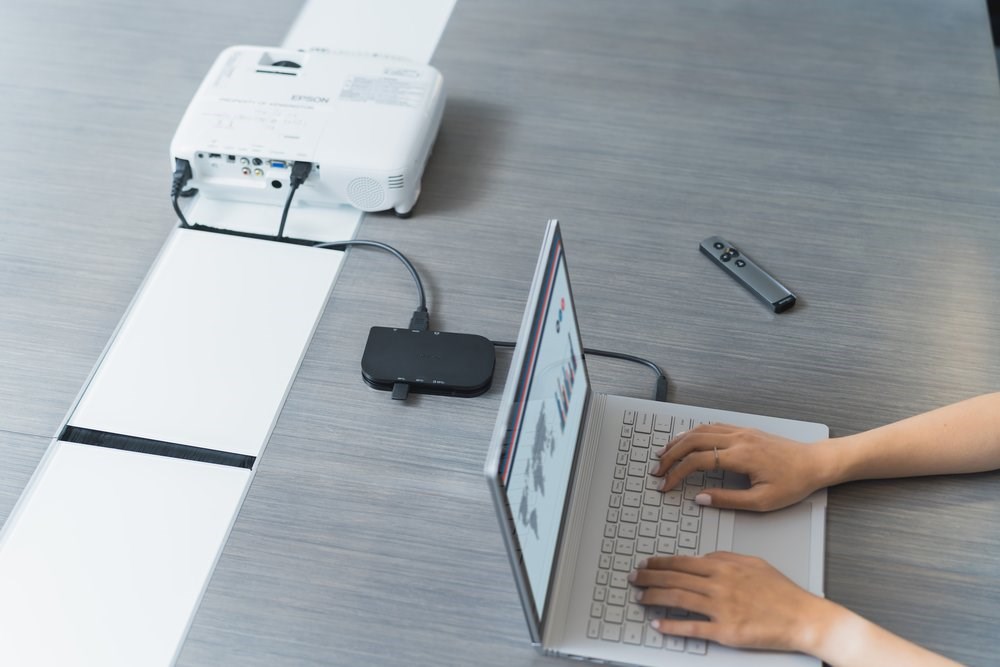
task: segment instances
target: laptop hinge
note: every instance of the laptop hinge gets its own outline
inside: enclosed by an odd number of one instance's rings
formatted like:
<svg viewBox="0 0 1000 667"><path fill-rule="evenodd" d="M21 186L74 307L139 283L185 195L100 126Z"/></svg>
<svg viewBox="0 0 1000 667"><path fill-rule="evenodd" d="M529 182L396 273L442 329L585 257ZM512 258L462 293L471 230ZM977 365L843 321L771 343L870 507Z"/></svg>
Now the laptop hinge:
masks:
<svg viewBox="0 0 1000 667"><path fill-rule="evenodd" d="M571 596L577 557L583 533L587 507L587 502L597 456L607 395L592 392L588 389L577 453L564 515L551 591L546 616L542 621L542 645L547 650L558 651L558 645L565 632L565 627Z"/></svg>

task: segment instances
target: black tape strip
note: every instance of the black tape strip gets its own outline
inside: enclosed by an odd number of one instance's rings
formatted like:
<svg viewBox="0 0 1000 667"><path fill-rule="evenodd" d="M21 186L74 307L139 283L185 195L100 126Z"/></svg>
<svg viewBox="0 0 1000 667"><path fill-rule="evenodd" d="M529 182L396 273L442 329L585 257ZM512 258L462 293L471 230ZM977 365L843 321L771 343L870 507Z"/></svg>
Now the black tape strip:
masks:
<svg viewBox="0 0 1000 667"><path fill-rule="evenodd" d="M67 425L59 436L59 440L69 442L175 458L248 469L252 469L255 462L254 456L226 452L210 449L100 431Z"/></svg>
<svg viewBox="0 0 1000 667"><path fill-rule="evenodd" d="M320 241L294 238L284 236L280 238L274 235L261 234L208 226L196 223L196 224L179 225L181 228L224 235L278 242L296 245L309 246L314 246L324 242Z"/></svg>

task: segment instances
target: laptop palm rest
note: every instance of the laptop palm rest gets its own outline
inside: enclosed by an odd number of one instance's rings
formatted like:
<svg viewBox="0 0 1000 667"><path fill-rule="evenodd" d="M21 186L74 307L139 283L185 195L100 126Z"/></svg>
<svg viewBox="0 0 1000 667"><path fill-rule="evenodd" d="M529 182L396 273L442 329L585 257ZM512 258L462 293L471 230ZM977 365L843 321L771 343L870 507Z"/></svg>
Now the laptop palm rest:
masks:
<svg viewBox="0 0 1000 667"><path fill-rule="evenodd" d="M733 512L734 519L731 550L739 553L761 557L781 571L798 585L809 589L810 540L801 537L810 535L813 506L807 501L775 512L761 513L742 511ZM789 535L794 535L796 539L789 539ZM718 548L724 549L721 543Z"/></svg>

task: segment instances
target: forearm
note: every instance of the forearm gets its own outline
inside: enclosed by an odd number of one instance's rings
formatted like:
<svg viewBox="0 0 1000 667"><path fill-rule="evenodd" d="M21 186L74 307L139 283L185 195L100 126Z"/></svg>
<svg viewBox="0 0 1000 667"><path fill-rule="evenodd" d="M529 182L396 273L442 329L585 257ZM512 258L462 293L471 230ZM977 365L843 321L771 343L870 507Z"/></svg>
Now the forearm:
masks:
<svg viewBox="0 0 1000 667"><path fill-rule="evenodd" d="M909 667L959 667L958 663L934 653L901 638L856 614L828 600L819 601L820 612L814 616L815 622L810 632L804 633L804 643L801 650L819 658L833 667L868 667L872 665L905 665Z"/></svg>
<svg viewBox="0 0 1000 667"><path fill-rule="evenodd" d="M987 471L1000 468L1000 392L973 398L855 435L832 439L821 444L825 483L830 485L853 480Z"/></svg>

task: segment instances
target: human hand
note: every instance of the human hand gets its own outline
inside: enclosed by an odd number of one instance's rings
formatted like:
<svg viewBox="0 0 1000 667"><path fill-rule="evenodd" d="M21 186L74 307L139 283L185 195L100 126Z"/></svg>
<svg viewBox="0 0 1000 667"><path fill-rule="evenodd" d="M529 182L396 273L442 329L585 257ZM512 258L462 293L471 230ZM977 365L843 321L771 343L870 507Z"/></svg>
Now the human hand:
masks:
<svg viewBox="0 0 1000 667"><path fill-rule="evenodd" d="M717 463L719 468L748 475L751 485L749 489L707 488L694 499L697 503L721 508L763 511L776 509L793 504L827 483L824 476L827 466L822 459L825 448L818 444L808 445L757 430L721 424L699 426L677 437L661 452L658 465L652 474L665 477L660 490L668 492L692 472L713 470Z"/></svg>
<svg viewBox="0 0 1000 667"><path fill-rule="evenodd" d="M762 559L729 552L715 552L702 557L658 557L647 559L628 578L639 589L638 600L641 604L681 608L705 616L709 620L697 620L664 618L653 621L653 628L665 634L701 638L735 647L777 650L813 652L824 627L831 623L839 610L837 606L802 589Z"/></svg>

